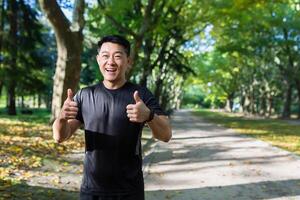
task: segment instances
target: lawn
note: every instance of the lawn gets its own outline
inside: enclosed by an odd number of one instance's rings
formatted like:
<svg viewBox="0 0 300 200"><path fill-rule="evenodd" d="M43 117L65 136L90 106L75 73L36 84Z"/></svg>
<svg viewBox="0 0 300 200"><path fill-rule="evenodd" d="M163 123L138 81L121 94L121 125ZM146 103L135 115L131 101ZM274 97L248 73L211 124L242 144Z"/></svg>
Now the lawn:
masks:
<svg viewBox="0 0 300 200"><path fill-rule="evenodd" d="M52 138L51 126L48 123L50 115L46 110L40 109L34 109L32 115L25 115L9 116L2 113L0 117L0 200L5 199L68 199L72 193L68 193L63 190L58 189L60 186L56 176L58 172L66 173L72 170L71 165L61 156L67 154L76 149L82 149L83 152L84 145L83 138L80 134L76 134L73 139L63 144L56 144ZM32 186L27 184L27 181L32 180L37 177L48 177L49 185L52 185L52 188L46 188L39 186ZM81 174L80 169L73 173ZM55 166L51 163L56 163L56 166Z"/></svg>
<svg viewBox="0 0 300 200"><path fill-rule="evenodd" d="M290 124L285 121L277 119L261 119L249 118L241 116L237 116L236 114L206 110L201 109L193 111L194 115L200 116L214 123L222 125L228 128L231 128L235 130L240 133L248 135L270 143L273 145L297 154L300 155L300 125Z"/></svg>

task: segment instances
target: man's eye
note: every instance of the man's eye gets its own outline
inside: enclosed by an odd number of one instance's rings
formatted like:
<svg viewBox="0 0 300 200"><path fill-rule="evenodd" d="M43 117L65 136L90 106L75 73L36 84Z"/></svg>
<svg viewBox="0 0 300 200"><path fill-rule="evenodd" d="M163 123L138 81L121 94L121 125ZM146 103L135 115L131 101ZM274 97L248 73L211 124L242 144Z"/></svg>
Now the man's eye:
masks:
<svg viewBox="0 0 300 200"><path fill-rule="evenodd" d="M102 55L103 58L108 58L110 56L106 55Z"/></svg>

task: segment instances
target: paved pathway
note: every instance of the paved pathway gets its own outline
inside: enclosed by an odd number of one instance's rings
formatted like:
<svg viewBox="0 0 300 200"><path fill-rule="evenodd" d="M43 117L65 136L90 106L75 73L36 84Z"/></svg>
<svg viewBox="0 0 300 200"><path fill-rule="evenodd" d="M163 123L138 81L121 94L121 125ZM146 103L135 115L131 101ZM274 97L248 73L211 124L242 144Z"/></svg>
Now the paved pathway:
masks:
<svg viewBox="0 0 300 200"><path fill-rule="evenodd" d="M300 158L283 150L281 150L264 142L238 134L233 131L204 121L198 117L194 117L187 111L177 111L172 119L173 129L173 138L169 144L158 142L154 150L146 159L145 178L146 200L162 200L166 199L179 200L231 200L235 199L242 200L271 199L273 200L300 199Z"/></svg>

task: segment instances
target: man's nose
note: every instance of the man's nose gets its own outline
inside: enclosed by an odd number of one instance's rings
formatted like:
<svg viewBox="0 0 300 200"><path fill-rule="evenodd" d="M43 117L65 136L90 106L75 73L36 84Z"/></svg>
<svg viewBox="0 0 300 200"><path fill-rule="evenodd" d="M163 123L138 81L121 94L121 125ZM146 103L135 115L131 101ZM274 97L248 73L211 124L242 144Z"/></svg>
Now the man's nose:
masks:
<svg viewBox="0 0 300 200"><path fill-rule="evenodd" d="M108 64L113 65L111 64L115 64L115 62L113 56L110 56L108 60Z"/></svg>

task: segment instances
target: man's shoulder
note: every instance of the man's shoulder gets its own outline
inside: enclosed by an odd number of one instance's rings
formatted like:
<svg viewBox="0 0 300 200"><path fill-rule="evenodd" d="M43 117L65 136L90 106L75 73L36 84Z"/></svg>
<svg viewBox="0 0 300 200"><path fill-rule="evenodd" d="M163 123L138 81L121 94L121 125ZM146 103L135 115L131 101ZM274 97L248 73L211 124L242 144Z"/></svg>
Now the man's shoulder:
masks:
<svg viewBox="0 0 300 200"><path fill-rule="evenodd" d="M130 82L127 82L128 86L129 87L139 91L143 91L148 90L147 87L139 85L139 84L134 83Z"/></svg>
<svg viewBox="0 0 300 200"><path fill-rule="evenodd" d="M81 99L82 101L82 99L90 96L90 94L94 93L94 91L95 89L100 87L100 86L99 82L98 84L96 84L84 87L78 90L75 96L77 99Z"/></svg>
<svg viewBox="0 0 300 200"><path fill-rule="evenodd" d="M101 88L101 83L97 83L97 84L86 86L80 89L79 91L83 93L86 93L94 91L96 88Z"/></svg>
<svg viewBox="0 0 300 200"><path fill-rule="evenodd" d="M151 91L152 90L150 90L145 86L144 86L137 84L129 82L129 84L128 82L130 89L131 87L130 91L135 92L133 91L137 91L139 92L139 96L141 97L143 101L148 101L149 99L154 97Z"/></svg>
<svg viewBox="0 0 300 200"><path fill-rule="evenodd" d="M126 83L128 88L139 89L141 88L141 86L135 83L131 82L128 82Z"/></svg>

